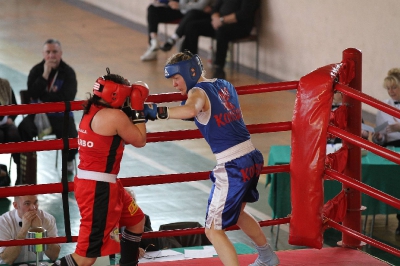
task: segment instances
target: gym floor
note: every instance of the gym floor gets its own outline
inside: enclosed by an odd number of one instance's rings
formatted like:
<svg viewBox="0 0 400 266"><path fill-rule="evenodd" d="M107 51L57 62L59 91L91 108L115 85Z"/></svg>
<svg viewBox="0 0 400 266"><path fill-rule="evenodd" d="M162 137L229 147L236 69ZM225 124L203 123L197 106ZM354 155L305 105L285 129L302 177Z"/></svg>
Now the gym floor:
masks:
<svg viewBox="0 0 400 266"><path fill-rule="evenodd" d="M19 91L26 89L27 76L31 67L42 60L41 53L42 45L47 38L56 38L61 41L63 48L63 59L76 70L78 81L78 89L77 100L86 99L86 93L91 91L93 83L98 76L105 74L105 68L110 67L111 71L122 75L131 80L142 80L149 84L152 94L174 92L173 86L164 78L163 71L164 61L176 51L159 54L158 60L150 62L140 62L140 55L147 49L147 39L146 28L76 0L58 0L10 1L0 0L2 8L0 10L0 77L9 79L19 103ZM145 176L204 171L210 171L215 166L215 159L204 140L187 140L159 143L150 143L140 150L127 146L122 163L119 177ZM138 203L151 220L153 229L157 231L160 225L180 221L196 221L203 224L210 185L210 181L191 182L135 187L131 189L136 193ZM239 96L246 124L274 122L291 120L295 96L293 92L284 91L265 94ZM37 184L60 182L61 177L61 157L56 167L56 152L52 151L38 152ZM373 231L373 237L381 241L399 248L400 240L394 233L397 226L396 215L389 215L388 226L384 215L376 215ZM270 145L290 145L290 132L273 133L252 135L253 143L263 154L267 162ZM257 80L254 70L243 67L231 74L227 67L227 79L237 86L279 81L262 73ZM60 194L39 195L40 207L56 217L60 236L64 235L64 218ZM265 187L265 175L260 178L259 187L260 199L257 203L249 204L248 210L259 220L271 219L271 210L267 201L269 187ZM278 250L286 250L304 248L288 244L288 225L281 225L277 239L277 228L267 227L263 229L271 244ZM148 132L154 132L196 128L190 121L148 121ZM72 234L78 235L80 217L73 194L71 192L69 197ZM400 265L400 258L366 246L364 250L395 265ZM335 246L341 238L340 234L329 229L325 234L325 246ZM227 232L232 241L253 245L241 231ZM12 198L0 199L0 214L12 208ZM61 256L73 252L75 243L62 244ZM9 154L0 154L0 162L9 166ZM15 182L16 165L12 164L11 171L12 183ZM80 121L81 112L75 112L76 123ZM367 223L367 232L370 232L371 216ZM199 56L206 57L208 51L201 51ZM211 72L209 66L205 65L206 71ZM22 120L18 116L17 123Z"/></svg>

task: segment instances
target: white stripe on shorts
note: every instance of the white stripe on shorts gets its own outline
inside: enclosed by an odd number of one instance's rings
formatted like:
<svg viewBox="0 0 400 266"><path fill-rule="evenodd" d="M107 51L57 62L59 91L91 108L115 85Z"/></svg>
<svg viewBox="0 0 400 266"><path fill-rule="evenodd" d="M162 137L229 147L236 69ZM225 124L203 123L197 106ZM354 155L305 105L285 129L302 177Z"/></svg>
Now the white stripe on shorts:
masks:
<svg viewBox="0 0 400 266"><path fill-rule="evenodd" d="M210 205L208 210L206 224L206 228L211 228L212 223L214 222L214 229L218 230L222 230L222 215L225 205L229 189L228 176L224 164L219 164L214 168L213 172L216 179L215 182L215 186Z"/></svg>

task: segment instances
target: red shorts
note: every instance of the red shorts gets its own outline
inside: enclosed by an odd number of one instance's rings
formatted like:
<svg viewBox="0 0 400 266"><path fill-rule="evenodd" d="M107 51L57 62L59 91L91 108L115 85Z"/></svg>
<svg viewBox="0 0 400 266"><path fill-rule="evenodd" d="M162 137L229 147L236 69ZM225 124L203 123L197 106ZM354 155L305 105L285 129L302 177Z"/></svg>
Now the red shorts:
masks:
<svg viewBox="0 0 400 266"><path fill-rule="evenodd" d="M114 183L75 178L74 183L74 189L75 195L81 216L81 223L75 252L80 256L92 258L104 256L120 252L119 235L119 228L123 226L132 226L138 224L144 217L143 213L129 193L124 188L119 179Z"/></svg>

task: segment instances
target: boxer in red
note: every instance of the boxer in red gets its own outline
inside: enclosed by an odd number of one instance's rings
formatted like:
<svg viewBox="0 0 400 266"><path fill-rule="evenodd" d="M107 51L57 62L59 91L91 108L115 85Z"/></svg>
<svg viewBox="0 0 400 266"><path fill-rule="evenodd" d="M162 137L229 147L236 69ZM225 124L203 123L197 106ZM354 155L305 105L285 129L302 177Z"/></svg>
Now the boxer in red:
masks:
<svg viewBox="0 0 400 266"><path fill-rule="evenodd" d="M132 84L120 75L111 74L107 67L107 75L97 79L93 89L93 93L84 106L84 113L78 129L78 140L80 161L74 183L74 191L82 219L75 253L66 256L57 261L54 265L83 266L92 265L98 257L117 253L121 253L120 265L127 266L137 265L139 248L145 220L143 213L129 193L125 190L117 176L125 145L130 144L138 148L146 145L146 131L144 103L149 93L149 89L145 83L139 82ZM120 237L119 228L124 226L126 227Z"/></svg>

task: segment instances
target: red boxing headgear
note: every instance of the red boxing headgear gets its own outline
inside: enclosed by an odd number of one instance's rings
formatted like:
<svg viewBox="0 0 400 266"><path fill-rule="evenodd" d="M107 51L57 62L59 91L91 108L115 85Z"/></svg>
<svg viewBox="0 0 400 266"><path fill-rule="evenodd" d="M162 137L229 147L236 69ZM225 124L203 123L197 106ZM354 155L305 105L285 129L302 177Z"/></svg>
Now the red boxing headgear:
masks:
<svg viewBox="0 0 400 266"><path fill-rule="evenodd" d="M102 77L99 77L96 81L93 88L93 93L101 98L115 108L120 107L123 105L127 97L129 97L132 91L132 87L130 86L116 83L110 80L106 80Z"/></svg>

